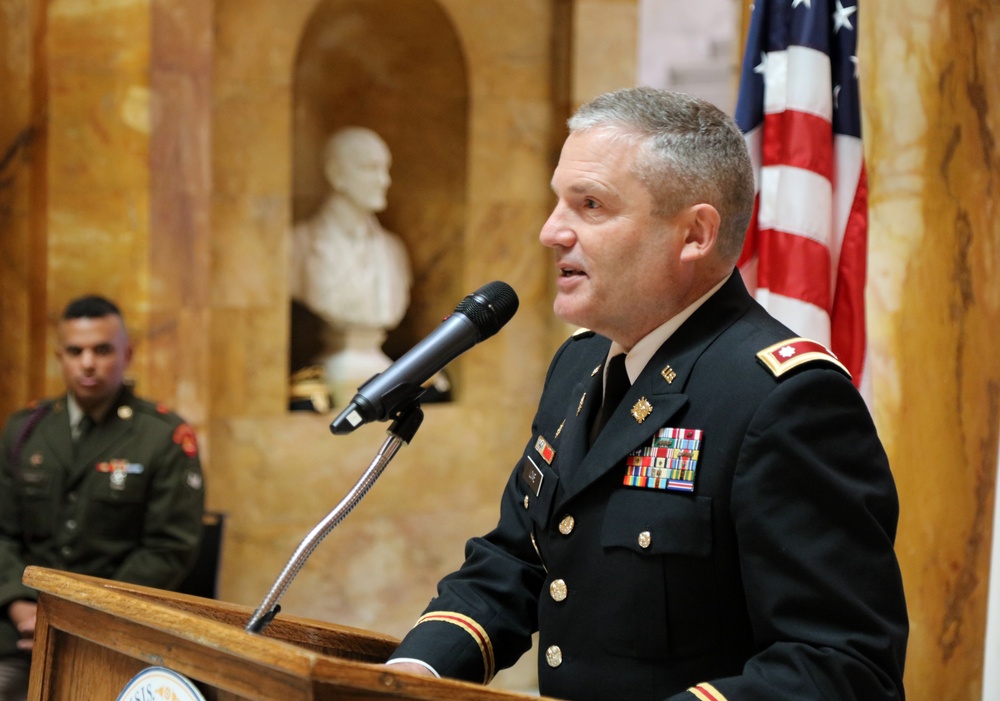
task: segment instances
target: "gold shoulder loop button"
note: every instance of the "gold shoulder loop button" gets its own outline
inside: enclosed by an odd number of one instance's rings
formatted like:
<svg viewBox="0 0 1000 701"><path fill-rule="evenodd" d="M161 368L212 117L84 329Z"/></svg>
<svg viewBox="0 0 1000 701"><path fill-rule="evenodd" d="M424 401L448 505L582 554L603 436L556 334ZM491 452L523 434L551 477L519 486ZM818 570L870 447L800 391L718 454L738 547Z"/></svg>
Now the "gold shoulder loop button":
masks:
<svg viewBox="0 0 1000 701"><path fill-rule="evenodd" d="M758 352L755 357L777 377L806 363L817 361L823 361L831 364L843 372L850 378L851 374L833 353L823 345L811 340L799 337L794 337L772 345Z"/></svg>

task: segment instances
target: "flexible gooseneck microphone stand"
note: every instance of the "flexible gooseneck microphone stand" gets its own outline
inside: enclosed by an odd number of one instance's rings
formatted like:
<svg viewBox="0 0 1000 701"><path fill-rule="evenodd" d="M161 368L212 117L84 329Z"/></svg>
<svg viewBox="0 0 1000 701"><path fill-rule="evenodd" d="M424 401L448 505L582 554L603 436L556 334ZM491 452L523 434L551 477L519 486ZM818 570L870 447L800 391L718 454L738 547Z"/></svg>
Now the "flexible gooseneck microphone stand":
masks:
<svg viewBox="0 0 1000 701"><path fill-rule="evenodd" d="M261 633L280 611L279 601L307 560L319 544L335 527L341 523L371 488L403 444L411 442L423 419L423 414L418 401L397 412L396 418L387 430L388 435L372 462L355 485L339 504L304 538L245 627L246 632Z"/></svg>

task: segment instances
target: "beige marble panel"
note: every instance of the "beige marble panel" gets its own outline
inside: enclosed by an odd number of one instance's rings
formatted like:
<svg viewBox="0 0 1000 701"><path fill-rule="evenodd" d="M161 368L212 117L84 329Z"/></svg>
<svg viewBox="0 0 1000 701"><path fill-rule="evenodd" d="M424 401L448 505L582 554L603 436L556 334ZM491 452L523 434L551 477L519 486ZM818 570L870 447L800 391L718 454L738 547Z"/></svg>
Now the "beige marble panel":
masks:
<svg viewBox="0 0 1000 701"><path fill-rule="evenodd" d="M861 53L866 149L870 180L870 331L876 419L891 459L900 494L901 512L897 543L912 620L906 679L909 699L981 699L983 641L1000 411L1000 359L995 350L1000 318L1000 225L996 212L1000 170L997 142L1000 132L1000 86L991 74L1000 60L1000 11L993 1L902 0L865 5Z"/></svg>
<svg viewBox="0 0 1000 701"><path fill-rule="evenodd" d="M150 129L149 46L149 2L95 3L65 0L48 4L45 48L49 113L47 127L47 304L50 315L56 316L69 298L92 291L118 300L133 333L139 341L146 333L149 292L150 178L148 165ZM149 360L141 344L132 370L140 388L144 386ZM61 378L51 362L47 374L47 393L61 391Z"/></svg>
<svg viewBox="0 0 1000 701"><path fill-rule="evenodd" d="M35 89L40 77L35 44L44 20L44 11L29 0L6 0L0 3L0 156L0 310L0 415L5 416L42 393L45 365L31 360L44 354L45 306L44 236L40 235L44 181L45 140L41 115L46 111L45 95Z"/></svg>

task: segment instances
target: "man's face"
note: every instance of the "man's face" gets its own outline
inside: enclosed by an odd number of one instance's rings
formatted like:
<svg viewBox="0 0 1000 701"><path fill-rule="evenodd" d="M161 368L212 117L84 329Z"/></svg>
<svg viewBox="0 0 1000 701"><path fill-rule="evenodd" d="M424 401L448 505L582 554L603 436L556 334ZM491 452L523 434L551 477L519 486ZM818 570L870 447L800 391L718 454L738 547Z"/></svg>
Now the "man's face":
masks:
<svg viewBox="0 0 1000 701"><path fill-rule="evenodd" d="M88 411L112 399L122 386L125 372L131 360L132 352L121 318L114 314L102 317L62 320L59 325L59 344L56 354L62 368L63 378L67 388L84 410Z"/></svg>
<svg viewBox="0 0 1000 701"><path fill-rule="evenodd" d="M558 278L554 312L561 320L599 332L629 348L675 313L674 303L679 297L673 287L683 273L679 259L684 237L674 220L653 216L654 200L648 189L631 171L641 145L635 141L612 137L611 133L601 128L572 133L565 143L551 183L558 200L554 210L540 232L540 242L554 250Z"/></svg>
<svg viewBox="0 0 1000 701"><path fill-rule="evenodd" d="M359 209L369 212L381 212L387 207L387 191L391 181L389 170L391 163L391 156L386 146L374 136L360 135L344 146L337 163L333 164L332 183L335 189L356 205Z"/></svg>

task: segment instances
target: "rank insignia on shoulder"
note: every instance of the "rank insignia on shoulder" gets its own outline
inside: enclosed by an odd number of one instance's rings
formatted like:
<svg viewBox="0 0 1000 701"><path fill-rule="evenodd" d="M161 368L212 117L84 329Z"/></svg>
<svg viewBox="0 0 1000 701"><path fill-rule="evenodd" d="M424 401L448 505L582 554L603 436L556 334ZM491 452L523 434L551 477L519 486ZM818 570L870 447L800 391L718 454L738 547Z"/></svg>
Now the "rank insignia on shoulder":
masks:
<svg viewBox="0 0 1000 701"><path fill-rule="evenodd" d="M756 355L763 365L769 369L777 377L803 364L814 361L824 361L833 365L842 371L850 378L851 374L833 353L822 344L805 338L795 337L780 342L759 351Z"/></svg>
<svg viewBox="0 0 1000 701"><path fill-rule="evenodd" d="M701 429L663 428L657 431L653 437L651 444L632 451L626 458L626 472L623 482L624 486L676 491L693 492L703 433Z"/></svg>

